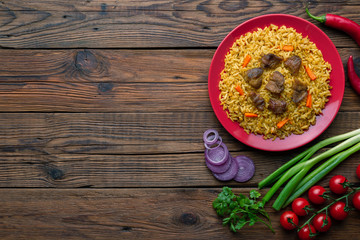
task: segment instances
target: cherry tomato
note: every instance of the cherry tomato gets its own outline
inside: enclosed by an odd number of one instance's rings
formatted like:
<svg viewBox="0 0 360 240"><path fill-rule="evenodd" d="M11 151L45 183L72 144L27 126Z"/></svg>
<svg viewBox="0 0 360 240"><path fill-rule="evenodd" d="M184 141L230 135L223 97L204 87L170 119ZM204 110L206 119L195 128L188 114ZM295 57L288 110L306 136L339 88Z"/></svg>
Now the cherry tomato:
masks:
<svg viewBox="0 0 360 240"><path fill-rule="evenodd" d="M292 208L293 212L299 216L306 216L307 214L307 213L304 208L307 206L308 207L310 207L310 205L308 201L304 198L296 198L292 203Z"/></svg>
<svg viewBox="0 0 360 240"><path fill-rule="evenodd" d="M346 205L344 202L338 201L340 202L337 202L330 207L330 213L331 217L337 220L343 220L347 217L348 213L345 209L344 209Z"/></svg>
<svg viewBox="0 0 360 240"><path fill-rule="evenodd" d="M360 210L360 191L358 192L356 192L352 199L353 206L357 209Z"/></svg>
<svg viewBox="0 0 360 240"><path fill-rule="evenodd" d="M321 196L325 191L325 189L321 186L317 185L312 187L311 187L308 192L308 196L310 201L315 204L322 204L327 200Z"/></svg>
<svg viewBox="0 0 360 240"><path fill-rule="evenodd" d="M356 172L357 177L360 179L360 163L357 167Z"/></svg>
<svg viewBox="0 0 360 240"><path fill-rule="evenodd" d="M299 222L298 217L294 212L290 211L285 211L280 217L280 222L283 228L288 230L292 230L296 228ZM290 220L294 223L291 223L289 219L292 219Z"/></svg>
<svg viewBox="0 0 360 240"><path fill-rule="evenodd" d="M336 194L345 194L348 189L348 187L343 188L345 187L342 184L349 181L343 176L341 175L336 175L332 177L329 182L329 186L331 191Z"/></svg>
<svg viewBox="0 0 360 240"><path fill-rule="evenodd" d="M312 223L315 228L318 232L326 232L330 229L331 225L331 220L330 216L328 216L324 213L319 213L313 218L313 222Z"/></svg>
<svg viewBox="0 0 360 240"><path fill-rule="evenodd" d="M316 233L316 230L313 225L310 224L310 228L308 224L306 225L303 228L302 227L298 233L298 235L299 239L304 240L306 240L315 239L315 235L311 235Z"/></svg>

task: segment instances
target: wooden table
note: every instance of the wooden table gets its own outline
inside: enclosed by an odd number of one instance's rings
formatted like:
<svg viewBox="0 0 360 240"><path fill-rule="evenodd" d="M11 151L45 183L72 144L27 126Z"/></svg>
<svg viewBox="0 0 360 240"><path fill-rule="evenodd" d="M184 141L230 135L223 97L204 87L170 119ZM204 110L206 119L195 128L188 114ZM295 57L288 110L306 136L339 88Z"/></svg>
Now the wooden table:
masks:
<svg viewBox="0 0 360 240"><path fill-rule="evenodd" d="M248 194L251 189L256 189L259 181L297 154L323 139L360 128L360 97L351 89L347 77L344 99L336 119L324 133L310 144L289 152L265 152L246 146L227 133L217 119L210 104L207 86L208 70L215 50L224 37L234 28L246 20L263 14L282 13L298 16L316 24L329 36L339 51L345 68L348 55L354 55L358 70L360 66L359 46L348 35L315 22L307 17L300 1L230 1L102 0L60 0L56 1L38 0L5 0L0 2L0 153L0 239L296 239L296 233L282 230L279 224L280 212L275 212L269 203L266 209L269 213L276 231L275 236L261 224L245 228L235 235L222 225L211 205L223 186L231 186L236 193ZM216 128L233 155L244 154L254 159L257 174L247 183L218 182L205 166L202 133L209 128ZM311 8L314 15L329 13L342 15L360 23L360 2L355 0L339 1L312 1ZM329 233L321 235L318 239L359 239L360 212L352 212L344 222L336 222ZM345 175L349 180L359 183L354 169L359 163L360 153L355 153L331 173ZM329 175L318 184L328 186Z"/></svg>

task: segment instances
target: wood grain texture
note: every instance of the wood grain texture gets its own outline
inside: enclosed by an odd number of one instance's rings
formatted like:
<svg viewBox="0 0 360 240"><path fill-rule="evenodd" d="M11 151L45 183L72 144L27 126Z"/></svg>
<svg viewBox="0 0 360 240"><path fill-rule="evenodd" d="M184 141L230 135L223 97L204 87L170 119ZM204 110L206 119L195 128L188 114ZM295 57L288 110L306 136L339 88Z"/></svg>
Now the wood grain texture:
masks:
<svg viewBox="0 0 360 240"><path fill-rule="evenodd" d="M212 208L211 204L219 192L219 188L205 189L201 188L195 189L156 189L98 189L94 190L82 189L73 190L13 189L6 189L0 190L1 197L0 202L0 239L23 239L23 235L33 239L139 239L218 239L296 239L296 234L291 231L286 231L281 228L278 220L280 216L280 212L275 212L269 207L265 209L270 213L273 226L277 231L274 235L260 222L251 227L245 227L240 233L234 234L226 227L221 226L221 220ZM333 239L338 240L343 239L345 232L347 237L358 239L358 231L357 227L360 223L359 212L354 212L346 219L346 223L335 223L330 232L325 234L321 234L317 239ZM248 194L249 190L242 188L233 188L234 193Z"/></svg>
<svg viewBox="0 0 360 240"><path fill-rule="evenodd" d="M49 83L49 82L84 83L88 82L95 83L103 82L126 83L148 83L181 82L185 83L202 82L206 82L208 70L213 55L215 50L200 49L190 50L186 49L180 50L99 50L87 49L65 50L8 50L2 49L0 52L0 63L2 66L0 73L0 78L1 82L13 83L25 82L27 81Z"/></svg>
<svg viewBox="0 0 360 240"><path fill-rule="evenodd" d="M265 152L248 147L231 136L219 123L210 104L207 87L209 67L217 46L231 30L246 20L263 14L281 13L299 16L313 23L326 33L338 48L345 70L348 56L353 55L360 74L360 55L357 44L346 34L315 22L306 15L301 1L284 1L190 0L184 1L148 0L56 0L1 0L0 8L0 239L177 239L297 239L295 233L282 230L278 220L281 213L271 209L271 202L267 206L276 232L275 236L260 223L234 234L222 226L211 205L223 185L233 186L235 192L247 194L265 177L290 159L313 144L329 137L360 128L360 98L351 88L347 78L344 98L339 113L329 128L318 138L306 145L288 152ZM233 156L241 154L251 157L255 161L256 173L250 181L243 183L217 181L205 166L202 133L209 128L217 129ZM330 13L342 15L360 23L360 3L356 0L330 0L326 1L311 1L311 12L315 15ZM360 212L352 212L344 222L336 222L329 233L320 235L317 239L358 239L360 219ZM342 174L358 185L354 169L359 163L360 154L356 152L318 183L327 187L331 175Z"/></svg>
<svg viewBox="0 0 360 240"><path fill-rule="evenodd" d="M141 50L137 51L125 50L61 50L57 51L29 50L25 51L1 50L0 59L2 66L0 73L0 112L125 112L129 113L140 112L169 112L190 111L194 108L198 111L212 111L208 98L207 79L209 68L214 50ZM360 111L360 105L354 105L353 102L358 102L359 98L346 80L346 93L341 107L341 111ZM356 49L351 48L347 49L341 48L339 50L345 68L349 54L354 55L356 62L356 67L360 70L360 56Z"/></svg>
<svg viewBox="0 0 360 240"><path fill-rule="evenodd" d="M213 49L173 49L161 50L157 49L145 50L134 50L80 49L58 50L44 50L40 49L32 50L18 50L0 49L0 62L1 66L0 77L1 83L15 83L34 82L49 83L53 82L74 83L98 83L102 82L127 83L207 83L209 69L215 50ZM355 67L360 70L360 54L357 48L337 48L346 72L346 65L349 55L354 56Z"/></svg>
<svg viewBox="0 0 360 240"><path fill-rule="evenodd" d="M245 155L253 159L256 169L256 173L252 179L245 183L238 183L234 181L224 182L217 181L206 167L203 153L169 155L171 154L157 155L81 155L74 154L70 155L64 154L60 155L54 154L49 156L45 155L32 155L0 157L0 188L76 188L91 187L95 188L132 187L140 188L163 187L171 188L180 187L204 187L229 185L256 188L259 182L293 157L294 153L288 155L271 153L243 151L241 152L231 152L232 156ZM360 155L356 153L348 158L318 183L327 187L331 176L339 174L346 176L351 182L358 182L354 171L358 165Z"/></svg>
<svg viewBox="0 0 360 240"><path fill-rule="evenodd" d="M212 111L208 94L208 86L206 82L202 83L160 83L156 84L146 83L128 83L124 84L112 83L64 83L60 82L56 83L25 82L20 84L16 83L2 83L0 91L0 112L82 112L97 113L102 112L134 113L139 112L143 113L158 112L185 112L195 108L198 112L206 111ZM360 108L359 104L353 104L354 101L358 101L359 97L347 83L340 111L358 111Z"/></svg>
<svg viewBox="0 0 360 240"><path fill-rule="evenodd" d="M143 114L97 113L5 113L0 113L0 151L2 156L40 155L65 154L98 154L102 155L112 154L116 155L157 154L201 153L204 149L202 135L205 130L211 128L217 129L230 151L246 151L255 150L238 141L228 133L220 124L212 112L185 112L181 113L147 113ZM318 141L360 128L360 122L352 120L360 117L359 112L340 112L331 125L318 139L304 147L308 147Z"/></svg>
<svg viewBox="0 0 360 240"><path fill-rule="evenodd" d="M264 14L281 13L299 16L313 22L306 14L301 1L288 1L284 3L280 1L206 1L202 0L182 1L148 1L144 4L143 0L131 1L74 1L48 1L44 0L32 1L5 0L1 2L0 31L0 46L10 48L98 48L101 41L101 48L123 48L214 47L218 46L222 39L234 28L241 23L251 18ZM360 22L360 18L358 14L360 7L356 4L356 0L350 1L330 1L312 4L312 12L316 15L321 15L329 12L351 18L356 22ZM337 30L322 27L331 38L337 46L350 47L356 46L355 42L345 35Z"/></svg>
<svg viewBox="0 0 360 240"><path fill-rule="evenodd" d="M216 180L205 166L204 157L204 147L201 139L203 131L212 127L213 119L206 120L208 115L196 115L200 119L204 119L204 125L200 124L187 125L183 120L193 118L188 116L182 119L180 115L161 115L155 116L164 121L154 121L154 116L144 115L143 122L127 122L131 116L114 115L108 119L100 114L56 114L52 115L26 114L8 114L3 116L1 136L4 140L0 146L1 155L0 160L0 187L57 187L61 188L86 187L175 187L218 186L225 184ZM328 130L312 143L284 154L284 152L272 152L257 151L242 144L228 134L218 125L220 133L233 156L241 154L251 157L255 163L256 173L252 180L244 184L237 184L243 186L254 186L273 171L308 147L321 140L359 128L359 122L352 119L359 119L359 113L340 113L333 124ZM359 163L359 152L350 157L320 182L326 186L331 175L342 174L348 177L350 181L356 181L354 170ZM151 125L152 121L159 125ZM234 181L226 184L235 184ZM160 134L153 135L156 131Z"/></svg>

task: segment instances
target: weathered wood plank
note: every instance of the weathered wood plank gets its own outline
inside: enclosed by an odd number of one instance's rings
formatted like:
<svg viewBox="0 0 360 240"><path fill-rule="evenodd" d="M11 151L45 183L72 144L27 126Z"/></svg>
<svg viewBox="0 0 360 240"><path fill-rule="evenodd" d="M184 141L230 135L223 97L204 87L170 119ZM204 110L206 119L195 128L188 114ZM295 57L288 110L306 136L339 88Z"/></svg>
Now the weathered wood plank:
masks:
<svg viewBox="0 0 360 240"><path fill-rule="evenodd" d="M241 2L234 0L230 0L225 3L218 0L208 1L195 0L189 1L184 1L150 0L146 1L138 0L126 0L121 2L113 0L94 0L86 1L82 0L78 1L74 0L60 0L55 2L46 0L29 0L25 2L18 0L8 1L10 0L6 0L1 3L3 8L0 11L6 11L7 8L17 11L26 10L31 11L49 11L53 10L60 11L72 11L97 12L101 11L112 12L134 11L135 10L152 11L156 10L163 11L177 10L186 11L196 11L198 7L208 8L212 7L216 13L232 10L236 10L246 12L244 8L257 8L272 7L272 8L281 6L284 8L284 3L280 1L271 1L257 0ZM336 0L338 1L330 0L332 1L311 2L309 6L313 8L326 7L321 11L332 11L339 10L340 6L346 7L359 5L355 0ZM289 8L304 7L303 3L294 1L286 3Z"/></svg>
<svg viewBox="0 0 360 240"><path fill-rule="evenodd" d="M144 113L149 112L171 112L190 111L195 108L198 111L213 111L209 100L207 83L159 83L155 84L149 83L83 83L60 83L25 82L23 83L0 83L0 112L114 112L131 113L140 112ZM340 111L359 111L360 105L352 103L358 102L360 97L347 84Z"/></svg>
<svg viewBox="0 0 360 240"><path fill-rule="evenodd" d="M279 224L279 219L281 212L274 212L269 205L266 209L270 216L273 226L276 231L274 235L260 222L251 227L247 226L236 234L231 233L227 227L223 227L220 219L212 208L211 204L221 189L154 189L103 189L91 190L87 189L67 190L19 189L0 189L0 196L0 235L1 239L85 239L195 239L237 239L241 238L252 239L296 239L296 232L283 230ZM319 235L316 239L333 239L337 240L344 239L344 233L348 238L358 239L358 227L360 223L359 212L354 212L342 223L334 222L332 228L328 233ZM234 193L248 194L250 189L242 188L233 188Z"/></svg>
<svg viewBox="0 0 360 240"><path fill-rule="evenodd" d="M144 154L140 151L136 154L113 154L109 155L87 154L28 154L14 155L0 154L0 188L25 187L47 187L68 188L91 187L101 188L116 187L195 187L220 186L224 184L253 187L272 172L305 149L306 147L294 150L284 156L284 152L267 152L251 149L243 151L230 151L232 156L245 155L253 159L256 169L256 173L252 179L246 183L236 183L232 181L228 183L219 182L212 175L205 165L204 147L200 147L197 153L184 153ZM346 160L320 182L327 186L330 176L337 174L345 175L351 181L358 181L355 174L355 170L359 163L360 153L355 153ZM230 146L236 142L229 142ZM197 145L202 145L198 140Z"/></svg>
<svg viewBox="0 0 360 240"><path fill-rule="evenodd" d="M160 84L144 83L131 83L127 84L111 83L55 83L25 82L21 84L1 84L0 95L0 108L2 112L40 111L45 112L148 112L186 111L189 109L199 109L199 111L211 111L211 106L209 105L207 83L182 83L174 84L164 83Z"/></svg>
<svg viewBox="0 0 360 240"><path fill-rule="evenodd" d="M128 114L114 113L22 113L0 113L0 151L2 156L9 155L17 156L24 155L83 154L165 154L188 153L199 153L203 151L202 135L205 130L211 128L217 129L230 151L248 151L252 148L246 146L227 133L217 120L213 112L186 112L182 113L147 113L143 114L135 113ZM340 134L360 128L360 121L353 121L360 118L360 112L340 112L331 125L315 142Z"/></svg>
<svg viewBox="0 0 360 240"><path fill-rule="evenodd" d="M81 82L85 83L90 82L96 83L103 82L126 83L149 82L147 83L162 82L207 82L207 77L210 64L215 50L202 49L184 50L90 50L86 49L64 50L16 50L0 49L0 63L1 67L0 76L0 81L8 83L13 82L20 83L29 81L34 82L69 82L74 83ZM356 55L356 49L352 49L354 57Z"/></svg>
<svg viewBox="0 0 360 240"><path fill-rule="evenodd" d="M208 100L207 77L210 64L214 50L156 50L152 51L102 50L92 50L42 51L34 50L22 51L2 50L0 60L2 67L0 74L0 112L26 112L30 111L43 112L143 112L170 111L186 111L194 109L198 111L212 111ZM346 80L346 92L341 111L360 111L360 105L354 105L353 102L358 102L359 99ZM356 48L343 49L339 48L344 66L350 54L355 56L356 60L360 59ZM358 60L356 65L360 70L360 64Z"/></svg>
<svg viewBox="0 0 360 240"><path fill-rule="evenodd" d="M225 3L219 0L215 1L176 1L172 2L160 1L120 1L62 1L55 3L47 1L9 1L2 1L0 21L0 46L10 48L121 48L183 47L216 47L231 30L241 23L249 19L260 15L276 13L284 13L298 16L313 22L305 13L301 1L286 2L258 1L231 1ZM358 14L360 6L354 1L325 2L314 5L313 13L319 15L329 12L351 18L355 21L360 22L360 18ZM337 46L356 46L355 42L344 34L332 29L322 27L327 34L333 39Z"/></svg>
<svg viewBox="0 0 360 240"><path fill-rule="evenodd" d="M73 83L51 82L47 83L39 82L25 82L21 83L0 83L0 112L114 112L131 113L140 112L144 113L149 112L171 112L190 111L194 109L198 111L213 111L209 100L207 83L158 83L154 84L150 83L123 83L125 84L106 82L108 83ZM341 111L359 111L360 106L352 104L359 101L359 97L347 83L346 89L341 107Z"/></svg>
<svg viewBox="0 0 360 240"><path fill-rule="evenodd" d="M126 83L151 82L149 83L160 82L158 83L166 82L170 83L183 82L199 82L203 83L207 81L208 72L215 50L211 49L145 50L96 50L92 49L58 50L16 50L0 49L0 63L1 67L0 76L1 83L46 82L60 82L83 83L90 82L94 83L105 82ZM343 66L346 70L346 65L349 55L354 56L355 62L355 67L360 70L360 55L357 48L337 48L342 59Z"/></svg>
<svg viewBox="0 0 360 240"><path fill-rule="evenodd" d="M0 157L0 188L80 188L84 187L105 188L122 187L120 188L133 187L139 188L164 187L197 187L220 186L227 184L235 186L250 187L256 187L259 182L291 158L280 154L273 153L257 152L231 152L232 155L236 156L240 154L251 157L254 161L256 169L256 173L252 179L245 183L237 183L233 181L227 182L221 182L216 180L206 166L203 154L149 155L79 155L75 154L69 155L45 155L13 156ZM359 163L360 152L351 156L318 183L327 186L331 176L338 174L344 175L351 181L357 181L355 170ZM295 156L295 152L291 155Z"/></svg>

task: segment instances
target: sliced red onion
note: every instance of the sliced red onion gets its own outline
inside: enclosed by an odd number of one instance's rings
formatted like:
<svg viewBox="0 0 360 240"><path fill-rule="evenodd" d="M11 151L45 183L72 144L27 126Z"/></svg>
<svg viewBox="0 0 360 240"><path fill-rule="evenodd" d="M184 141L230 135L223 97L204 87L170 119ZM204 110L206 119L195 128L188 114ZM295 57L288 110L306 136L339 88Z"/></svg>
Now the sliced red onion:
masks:
<svg viewBox="0 0 360 240"><path fill-rule="evenodd" d="M234 178L235 181L240 182L245 182L251 179L253 176L255 172L255 167L253 161L249 158L245 156L241 155L240 155L233 158L237 163L239 168L238 169L236 176Z"/></svg>
<svg viewBox="0 0 360 240"><path fill-rule="evenodd" d="M217 165L216 166L224 164L228 159L229 153L228 149L224 143L221 143L218 148L212 149L205 149L205 157L208 161L210 163L213 165Z"/></svg>
<svg viewBox="0 0 360 240"><path fill-rule="evenodd" d="M219 137L219 136L218 132L214 129L209 129L205 131L203 135L203 140L206 145L212 145L216 143Z"/></svg>
<svg viewBox="0 0 360 240"><path fill-rule="evenodd" d="M222 143L222 139L219 135L217 142L216 142L213 144L208 144L204 142L204 145L206 149L211 150L218 148Z"/></svg>
<svg viewBox="0 0 360 240"><path fill-rule="evenodd" d="M237 163L237 161L233 160L233 159L230 155L230 159L231 158L229 162L231 162L229 169L223 173L213 173L214 177L221 181L229 181L233 179L236 175L238 172L239 167Z"/></svg>
<svg viewBox="0 0 360 240"><path fill-rule="evenodd" d="M210 162L209 161L206 157L205 160L205 162L207 166L213 173L217 173L218 174L226 172L230 168L232 160L231 162L231 160L232 158L230 154L228 154L228 158L227 159L223 164L219 165L215 165Z"/></svg>

